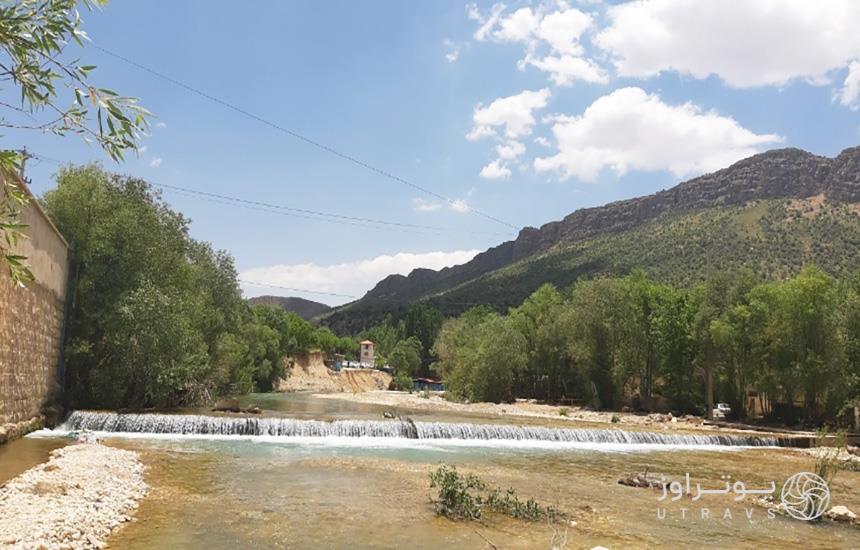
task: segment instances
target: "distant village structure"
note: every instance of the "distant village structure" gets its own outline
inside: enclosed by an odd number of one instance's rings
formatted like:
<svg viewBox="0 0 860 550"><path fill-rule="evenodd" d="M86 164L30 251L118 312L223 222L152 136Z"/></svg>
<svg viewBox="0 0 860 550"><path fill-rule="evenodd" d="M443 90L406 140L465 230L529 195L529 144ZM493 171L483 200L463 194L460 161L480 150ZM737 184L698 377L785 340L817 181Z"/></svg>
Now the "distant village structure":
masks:
<svg viewBox="0 0 860 550"><path fill-rule="evenodd" d="M360 342L360 352L359 361L362 366L368 366L373 367L375 363L374 352L374 343L369 340L364 340Z"/></svg>

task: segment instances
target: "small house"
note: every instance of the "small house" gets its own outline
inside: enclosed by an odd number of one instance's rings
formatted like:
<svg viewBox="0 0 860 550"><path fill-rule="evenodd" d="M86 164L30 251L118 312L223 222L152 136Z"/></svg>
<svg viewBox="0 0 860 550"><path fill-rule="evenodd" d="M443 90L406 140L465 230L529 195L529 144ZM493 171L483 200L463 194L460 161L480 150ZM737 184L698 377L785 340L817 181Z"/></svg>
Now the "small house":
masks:
<svg viewBox="0 0 860 550"><path fill-rule="evenodd" d="M362 366L374 367L374 343L369 340L364 340L360 342L360 352L359 361Z"/></svg>

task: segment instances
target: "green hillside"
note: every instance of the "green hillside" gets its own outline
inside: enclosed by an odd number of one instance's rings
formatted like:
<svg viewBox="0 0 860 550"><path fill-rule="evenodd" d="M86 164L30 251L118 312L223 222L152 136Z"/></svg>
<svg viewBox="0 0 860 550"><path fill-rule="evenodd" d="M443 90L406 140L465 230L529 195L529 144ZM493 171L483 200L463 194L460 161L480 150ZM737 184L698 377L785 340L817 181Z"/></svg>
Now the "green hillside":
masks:
<svg viewBox="0 0 860 550"><path fill-rule="evenodd" d="M860 215L852 206L824 204L814 212L806 210L809 206L794 200L756 201L741 207L717 208L686 215L666 216L630 231L575 243L562 243L544 252L470 281L432 297L432 301L448 312L462 311L466 303L484 303L513 307L546 281L564 287L579 278L600 275L624 275L639 266L656 279L669 283L687 285L704 280L709 272L750 269L764 279L781 279L797 273L803 265L813 263L834 274L842 274L860 269Z"/></svg>
<svg viewBox="0 0 860 550"><path fill-rule="evenodd" d="M852 148L831 159L795 149L774 150L745 159L725 169L690 180L654 194L573 212L562 220L522 230L517 238L485 251L466 264L438 271L416 270L406 277L397 275L387 277L361 299L323 314L318 320L341 333L354 333L381 321L389 313L395 314L417 301L429 301L448 315L456 315L474 305L487 304L501 311L517 305L544 282L564 287L580 278L604 275L624 275L640 267L658 281L687 286L705 279L709 273L747 269L766 279L782 279L798 273L803 266L812 263L837 276L860 269L860 148Z"/></svg>

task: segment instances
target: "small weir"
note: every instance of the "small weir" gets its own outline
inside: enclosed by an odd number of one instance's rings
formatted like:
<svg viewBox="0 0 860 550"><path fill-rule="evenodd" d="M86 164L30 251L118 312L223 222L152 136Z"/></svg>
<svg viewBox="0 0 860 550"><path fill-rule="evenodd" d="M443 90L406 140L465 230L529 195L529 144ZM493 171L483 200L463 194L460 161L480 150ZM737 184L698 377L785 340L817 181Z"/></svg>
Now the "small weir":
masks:
<svg viewBox="0 0 860 550"><path fill-rule="evenodd" d="M84 430L119 433L184 434L223 436L335 437L365 437L431 440L506 440L645 445L776 446L788 446L793 443L788 439L757 436L663 433L628 431L613 429L568 429L526 426L462 423L417 422L410 419L381 421L357 420L318 421L287 418L247 418L194 415L146 414L125 414L90 411L73 411L60 428L68 430Z"/></svg>

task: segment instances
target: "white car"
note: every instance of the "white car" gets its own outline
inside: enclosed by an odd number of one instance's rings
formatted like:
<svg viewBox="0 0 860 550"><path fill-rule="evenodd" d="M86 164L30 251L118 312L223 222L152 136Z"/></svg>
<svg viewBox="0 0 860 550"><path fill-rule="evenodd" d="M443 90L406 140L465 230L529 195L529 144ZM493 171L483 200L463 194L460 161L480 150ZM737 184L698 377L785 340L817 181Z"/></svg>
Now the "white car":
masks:
<svg viewBox="0 0 860 550"><path fill-rule="evenodd" d="M712 412L714 418L725 418L731 414L731 408L729 404L725 403L718 403Z"/></svg>

